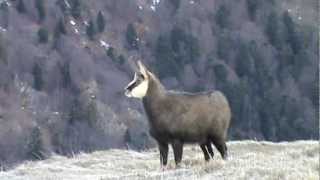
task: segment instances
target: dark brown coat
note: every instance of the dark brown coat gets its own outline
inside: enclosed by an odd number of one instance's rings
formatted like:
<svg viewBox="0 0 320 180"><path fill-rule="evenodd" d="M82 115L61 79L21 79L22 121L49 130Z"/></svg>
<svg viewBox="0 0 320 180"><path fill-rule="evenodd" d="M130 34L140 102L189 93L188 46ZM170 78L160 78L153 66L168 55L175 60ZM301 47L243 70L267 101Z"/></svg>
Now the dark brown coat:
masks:
<svg viewBox="0 0 320 180"><path fill-rule="evenodd" d="M150 125L150 133L157 141L159 146L161 165L167 165L168 144L172 144L176 164L180 163L182 158L183 144L186 143L198 143L203 151L206 160L210 159L209 153L213 158L213 153L211 143L213 143L224 159L227 157L227 148L226 144L227 136L227 132L231 118L231 114L228 102L224 95L218 91L195 93L191 93L168 91L162 86L160 82L152 73L148 72L149 80L149 86L145 97L143 97L143 103Z"/></svg>

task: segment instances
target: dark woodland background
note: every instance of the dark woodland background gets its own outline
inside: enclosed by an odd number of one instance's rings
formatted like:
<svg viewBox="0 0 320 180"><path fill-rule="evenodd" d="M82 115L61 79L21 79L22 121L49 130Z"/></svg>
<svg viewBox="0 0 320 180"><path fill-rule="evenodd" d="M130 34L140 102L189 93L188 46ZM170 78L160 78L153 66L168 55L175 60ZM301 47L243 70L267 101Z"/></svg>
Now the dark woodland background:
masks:
<svg viewBox="0 0 320 180"><path fill-rule="evenodd" d="M319 39L319 0L133 0L0 0L0 166L4 168L13 163L28 159L43 159L54 153L69 155L82 151L89 152L95 150L110 148L128 148L138 150L153 147L154 143L148 133L148 124L139 100L125 98L123 89L134 75L128 61L140 58L156 73L167 88L194 92L215 89L220 90L227 96L232 108L233 117L229 134L229 140L252 139L274 141L288 141L302 139L319 139L319 59L318 55Z"/></svg>

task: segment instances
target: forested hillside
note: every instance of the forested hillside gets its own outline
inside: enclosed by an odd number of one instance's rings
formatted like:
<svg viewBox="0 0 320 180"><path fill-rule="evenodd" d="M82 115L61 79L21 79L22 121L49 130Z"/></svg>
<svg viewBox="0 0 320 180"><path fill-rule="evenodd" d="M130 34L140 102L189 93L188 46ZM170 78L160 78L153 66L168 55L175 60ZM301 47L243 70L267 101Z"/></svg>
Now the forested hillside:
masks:
<svg viewBox="0 0 320 180"><path fill-rule="evenodd" d="M25 159L43 159L49 156L52 152L67 155L83 151L89 152L95 150L110 148L119 148L142 149L155 146L148 133L148 125L141 103L137 100L125 98L123 89L134 75L130 62L140 59L157 74L167 88L194 92L215 89L224 92L230 102L233 115L229 136L230 139L251 139L275 141L286 141L300 139L319 139L319 56L319 4L318 0L288 0L284 1L268 0L129 0L0 0L0 166L5 167L13 162Z"/></svg>

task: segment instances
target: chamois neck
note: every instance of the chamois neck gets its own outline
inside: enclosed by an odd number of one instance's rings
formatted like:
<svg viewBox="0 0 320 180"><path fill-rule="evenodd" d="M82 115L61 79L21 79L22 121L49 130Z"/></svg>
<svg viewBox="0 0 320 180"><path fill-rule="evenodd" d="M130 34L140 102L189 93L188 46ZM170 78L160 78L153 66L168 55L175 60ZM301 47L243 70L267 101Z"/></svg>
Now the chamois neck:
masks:
<svg viewBox="0 0 320 180"><path fill-rule="evenodd" d="M148 90L146 95L145 98L149 99L156 98L160 98L164 96L165 95L165 91L166 91L164 86L161 84L160 80L151 73L148 75L150 75Z"/></svg>

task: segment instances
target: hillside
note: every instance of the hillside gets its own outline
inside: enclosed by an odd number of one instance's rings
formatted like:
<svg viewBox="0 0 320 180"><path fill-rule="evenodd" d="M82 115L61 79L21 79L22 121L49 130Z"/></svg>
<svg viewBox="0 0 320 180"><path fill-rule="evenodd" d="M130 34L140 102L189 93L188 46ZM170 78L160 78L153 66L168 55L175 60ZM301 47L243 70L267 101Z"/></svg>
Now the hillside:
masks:
<svg viewBox="0 0 320 180"><path fill-rule="evenodd" d="M158 153L155 149L139 152L127 150L119 150L115 149L111 150L94 152L89 154L81 153L70 158L55 155L48 159L43 161L31 162L25 162L12 170L5 172L0 172L0 179L23 180L38 180L73 179L82 180L133 179L218 179L235 179L239 180L252 179L288 179L315 180L319 179L319 142L315 141L303 141L275 143L268 142L246 141L236 141L228 143L230 151L230 159L224 162L215 150L215 159L205 164L200 148L195 146L186 146L181 168L175 170L172 152L170 153L169 170L163 171L159 169Z"/></svg>
<svg viewBox="0 0 320 180"><path fill-rule="evenodd" d="M0 167L7 168L24 160L46 159L53 153L67 156L75 153L129 147L136 150L154 147L155 143L148 133L148 123L140 101L126 98L123 89L132 78L134 72L129 63L140 59L158 76L166 88L194 92L212 90L221 90L230 102L233 117L229 134L229 140L253 139L272 141L290 141L302 139L319 139L319 32L319 0L288 0L284 1L270 0L194 0L187 1L177 0L55 0L0 0Z"/></svg>

